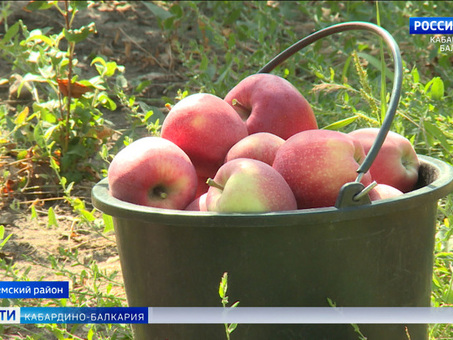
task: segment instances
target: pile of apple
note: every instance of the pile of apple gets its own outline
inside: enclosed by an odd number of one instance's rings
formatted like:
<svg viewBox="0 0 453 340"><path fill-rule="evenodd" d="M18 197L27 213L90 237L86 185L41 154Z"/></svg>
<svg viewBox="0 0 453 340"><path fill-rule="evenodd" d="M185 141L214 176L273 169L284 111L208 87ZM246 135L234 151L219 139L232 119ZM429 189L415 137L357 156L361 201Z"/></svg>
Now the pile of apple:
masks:
<svg viewBox="0 0 453 340"><path fill-rule="evenodd" d="M244 79L231 90L224 99L211 94L200 93L187 96L172 107L163 123L160 137L144 137L123 148L114 158L108 169L108 178L110 193L114 197L131 203L159 208L200 211L253 213L302 209L333 206L343 184L356 181L358 168L375 140L379 130L375 128L358 129L348 134L336 131L318 129L317 121L309 104L300 92L286 79L270 74L254 74ZM418 179L419 161L411 142L397 133L389 132L369 172L360 180L366 186L375 181L379 183L368 193L371 201L397 196L414 189Z"/></svg>

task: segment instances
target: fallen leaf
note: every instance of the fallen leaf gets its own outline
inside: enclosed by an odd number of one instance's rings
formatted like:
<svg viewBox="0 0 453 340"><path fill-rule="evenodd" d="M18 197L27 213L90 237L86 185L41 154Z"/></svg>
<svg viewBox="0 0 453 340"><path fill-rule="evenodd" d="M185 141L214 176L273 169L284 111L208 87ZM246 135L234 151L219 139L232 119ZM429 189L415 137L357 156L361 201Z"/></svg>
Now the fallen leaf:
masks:
<svg viewBox="0 0 453 340"><path fill-rule="evenodd" d="M88 92L92 92L94 89L84 85L78 82L74 82L72 83L71 84L71 97L76 98L80 98L83 94ZM68 79L63 79L57 78L57 82L59 87L60 92L66 97L68 96L68 83L69 85Z"/></svg>

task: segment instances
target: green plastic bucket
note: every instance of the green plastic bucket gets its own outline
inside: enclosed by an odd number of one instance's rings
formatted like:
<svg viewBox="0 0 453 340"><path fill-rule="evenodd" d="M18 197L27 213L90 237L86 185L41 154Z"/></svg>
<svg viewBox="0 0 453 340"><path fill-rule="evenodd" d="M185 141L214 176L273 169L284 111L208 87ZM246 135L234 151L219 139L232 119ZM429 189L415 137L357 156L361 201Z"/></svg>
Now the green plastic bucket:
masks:
<svg viewBox="0 0 453 340"><path fill-rule="evenodd" d="M233 301L239 300L242 307L303 307L307 306L328 307L327 298L344 307L428 307L430 303L437 204L438 199L453 191L453 168L444 162L420 155L421 163L419 189L396 198L378 201L369 205L340 209L334 207L261 214L222 214L159 209L140 206L121 201L110 195L106 178L95 185L92 192L93 203L97 208L113 217L118 248L129 306L164 307L220 307L218 287L222 273L229 272L229 295ZM238 339L358 339L350 325L239 325L233 336ZM135 339L222 339L224 330L222 325L134 325ZM404 325L360 325L363 334L370 339L407 339ZM412 339L427 339L427 325L407 325Z"/></svg>
<svg viewBox="0 0 453 340"><path fill-rule="evenodd" d="M328 298L341 307L429 307L430 302L437 207L438 200L453 191L453 168L445 162L429 157L420 155L421 164L417 189L395 198L356 205L342 204L334 207L254 214L228 214L160 209L130 204L109 195L108 179L102 180L92 188L92 200L95 207L113 217L117 243L129 307L222 307L218 291L220 279L224 272L228 272L229 280L228 294L232 302L239 299L241 307L329 307ZM358 336L351 325L335 324L240 324L231 336L236 339L303 339L356 340ZM225 339L224 325L216 324L133 325L135 339ZM359 329L370 340L404 340L409 333L412 339L428 339L427 325L409 324L360 324ZM381 140L376 142L378 149L389 128L390 115L383 124ZM336 26L336 32L356 27L356 23L349 26ZM360 172L366 172L373 159L371 155ZM394 99L389 106L393 115L398 101ZM370 24L358 23L360 27L371 30Z"/></svg>

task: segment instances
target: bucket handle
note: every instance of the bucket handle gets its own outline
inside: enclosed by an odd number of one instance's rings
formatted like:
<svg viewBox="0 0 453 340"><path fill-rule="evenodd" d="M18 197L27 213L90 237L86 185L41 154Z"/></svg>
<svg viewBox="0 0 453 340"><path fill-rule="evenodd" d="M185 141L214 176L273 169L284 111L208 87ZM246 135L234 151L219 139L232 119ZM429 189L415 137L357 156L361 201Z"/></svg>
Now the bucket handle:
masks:
<svg viewBox="0 0 453 340"><path fill-rule="evenodd" d="M394 118L399 101L401 92L402 80L402 61L400 51L398 45L390 33L381 27L372 23L357 21L351 21L332 25L315 32L300 40L283 51L275 57L262 68L257 73L268 73L291 56L305 47L323 38L336 33L353 30L363 30L370 31L380 36L386 43L391 50L394 62L394 72L393 87L389 103L383 123L377 136L364 161L359 167L357 171L358 175L355 182L346 183L341 189L336 204L336 208L341 208L371 203L370 199L366 193L371 188L364 188L364 186L360 181L363 175L369 170L381 147L386 137Z"/></svg>

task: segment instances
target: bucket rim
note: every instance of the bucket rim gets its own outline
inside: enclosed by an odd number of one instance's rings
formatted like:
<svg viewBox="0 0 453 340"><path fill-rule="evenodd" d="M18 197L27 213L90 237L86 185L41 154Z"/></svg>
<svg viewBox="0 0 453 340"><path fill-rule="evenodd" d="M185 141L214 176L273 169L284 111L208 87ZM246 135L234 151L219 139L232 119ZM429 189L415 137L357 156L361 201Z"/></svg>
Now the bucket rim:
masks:
<svg viewBox="0 0 453 340"><path fill-rule="evenodd" d="M328 221L332 223L384 215L395 211L399 212L430 203L436 204L439 199L453 192L453 167L445 162L429 156L418 155L421 166L433 167L438 176L432 183L397 197L375 201L370 204L359 206L343 208L329 207L292 210L275 212L257 213L225 213L190 211L149 207L122 201L110 195L108 185L108 178L104 178L94 185L91 194L93 206L102 212L115 218L138 220L143 222L185 226L210 226L214 227L231 226L256 226L263 227L267 226L298 225L302 223L317 224Z"/></svg>

